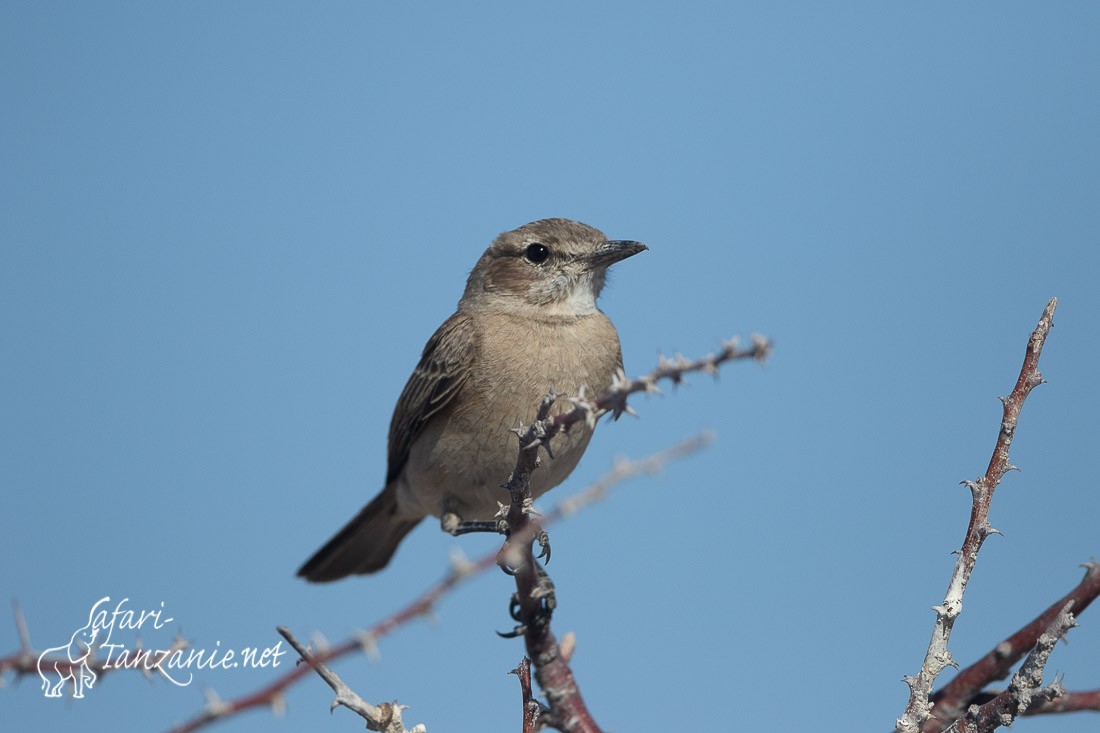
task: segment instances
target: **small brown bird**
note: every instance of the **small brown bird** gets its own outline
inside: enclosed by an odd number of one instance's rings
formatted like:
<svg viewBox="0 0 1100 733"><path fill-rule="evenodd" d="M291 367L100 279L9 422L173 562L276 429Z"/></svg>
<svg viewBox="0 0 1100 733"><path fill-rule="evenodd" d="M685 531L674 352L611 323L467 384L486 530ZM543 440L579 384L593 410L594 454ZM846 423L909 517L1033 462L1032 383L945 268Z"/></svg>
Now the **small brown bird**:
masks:
<svg viewBox="0 0 1100 733"><path fill-rule="evenodd" d="M378 571L388 563L399 543L424 517L453 514L463 519L491 519L509 499L504 487L517 459L517 443L511 429L532 420L543 397L551 390L576 397L584 386L590 396L606 392L623 361L615 327L596 304L609 266L647 248L641 242L608 240L602 232L579 222L557 218L533 222L496 237L472 270L456 312L433 334L397 403L389 428L387 476L384 490L297 571L309 581L322 582ZM563 481L575 468L593 433L583 422L551 439L552 459L531 475L531 492L536 498ZM554 407L559 412L571 408L565 399Z"/></svg>

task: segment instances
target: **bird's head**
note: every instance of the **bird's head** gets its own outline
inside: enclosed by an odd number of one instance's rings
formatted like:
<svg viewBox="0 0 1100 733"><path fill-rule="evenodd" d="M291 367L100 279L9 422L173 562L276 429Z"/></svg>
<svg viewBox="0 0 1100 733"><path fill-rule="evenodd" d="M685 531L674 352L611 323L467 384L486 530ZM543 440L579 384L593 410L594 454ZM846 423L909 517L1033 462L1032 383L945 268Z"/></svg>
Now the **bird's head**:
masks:
<svg viewBox="0 0 1100 733"><path fill-rule="evenodd" d="M604 285L608 266L647 249L643 243L627 240L610 240L599 230L579 222L560 218L553 218L533 222L499 235L484 253L470 274L462 301L464 305L489 304L534 317L570 318L588 315L596 311L596 301Z"/></svg>

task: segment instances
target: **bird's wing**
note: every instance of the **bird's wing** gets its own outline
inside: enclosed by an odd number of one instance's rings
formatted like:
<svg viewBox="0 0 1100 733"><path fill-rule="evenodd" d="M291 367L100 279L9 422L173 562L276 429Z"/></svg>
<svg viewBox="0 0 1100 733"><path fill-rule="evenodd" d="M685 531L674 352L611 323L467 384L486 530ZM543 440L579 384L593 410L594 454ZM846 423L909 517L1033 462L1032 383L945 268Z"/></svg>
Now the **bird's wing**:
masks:
<svg viewBox="0 0 1100 733"><path fill-rule="evenodd" d="M411 447L430 419L450 403L470 374L475 348L476 335L474 325L469 316L459 311L442 324L426 345L419 362L400 396L391 421L389 437L387 484L394 480L400 473L408 459Z"/></svg>

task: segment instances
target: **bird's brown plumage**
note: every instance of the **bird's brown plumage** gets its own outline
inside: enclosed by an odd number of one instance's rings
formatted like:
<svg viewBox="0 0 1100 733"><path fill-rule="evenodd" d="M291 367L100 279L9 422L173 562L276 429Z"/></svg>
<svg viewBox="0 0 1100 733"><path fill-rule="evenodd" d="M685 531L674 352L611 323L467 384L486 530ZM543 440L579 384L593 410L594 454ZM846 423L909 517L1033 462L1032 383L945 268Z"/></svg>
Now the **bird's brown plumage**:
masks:
<svg viewBox="0 0 1100 733"><path fill-rule="evenodd" d="M552 389L566 395L577 395L583 387L592 395L606 390L623 363L617 334L609 319L595 306L608 266L646 248L635 242L611 242L597 229L565 219L548 219L501 234L484 253L471 273L457 311L435 331L399 398L390 425L386 485L367 506L304 564L297 574L313 581L330 581L349 575L373 572L386 565L400 541L424 516L454 512L467 519L489 519L508 498L502 486L516 461L515 440L509 429L532 419L543 396ZM551 440L554 458L532 476L532 494L537 496L561 482L575 467L591 438L591 427L581 424ZM555 409L568 409L564 400Z"/></svg>

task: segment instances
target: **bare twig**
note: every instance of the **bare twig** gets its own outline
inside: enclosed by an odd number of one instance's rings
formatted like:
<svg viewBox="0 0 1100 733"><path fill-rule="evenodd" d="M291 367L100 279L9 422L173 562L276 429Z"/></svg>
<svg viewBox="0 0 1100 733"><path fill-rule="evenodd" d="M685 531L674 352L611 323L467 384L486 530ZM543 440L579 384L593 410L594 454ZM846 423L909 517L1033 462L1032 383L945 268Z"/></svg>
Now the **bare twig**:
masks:
<svg viewBox="0 0 1100 733"><path fill-rule="evenodd" d="M530 659L525 656L517 667L510 672L518 677L520 683L522 700L522 733L534 733L538 730L541 711L541 704L534 698L531 684Z"/></svg>
<svg viewBox="0 0 1100 733"><path fill-rule="evenodd" d="M342 706L356 713L366 721L368 730L390 733L426 733L426 726L416 725L411 731L406 729L402 721L402 710L407 709L395 701L375 706L367 702L344 683L340 677L327 666L314 660L311 653L302 645L286 627L281 626L276 629L299 654L302 662L312 667L337 694L331 705L331 709Z"/></svg>
<svg viewBox="0 0 1100 733"><path fill-rule="evenodd" d="M1083 565L1086 569L1085 575L1077 586L1025 626L1000 643L983 657L960 672L951 681L932 696L934 707L931 716L923 726L924 733L938 733L960 717L989 683L1006 678L1012 667L1026 652L1034 647L1040 636L1054 621L1066 604L1072 602L1077 617L1100 595L1100 565L1094 560ZM1050 704L1034 706L1028 709L1026 714L1037 714L1045 712L1060 712L1055 709L1060 699ZM1082 702L1088 698L1073 699L1072 704Z"/></svg>
<svg viewBox="0 0 1100 733"><path fill-rule="evenodd" d="M1048 702L1058 699L1063 693L1060 682L1056 681L1047 687L1041 687L1046 662L1057 641L1076 623L1072 613L1073 601L1067 603L1056 618L1044 632L1024 662L1014 675L1007 689L992 700L980 706L971 706L967 713L948 728L946 733L989 733L998 727L1011 725L1015 718L1030 707L1033 703Z"/></svg>
<svg viewBox="0 0 1100 733"><path fill-rule="evenodd" d="M895 724L899 733L918 733L933 708L929 697L935 680L946 666L955 664L947 647L953 625L962 609L962 597L984 540L995 531L988 522L988 513L994 491L1006 472L1014 468L1009 461L1009 451L1023 404L1031 390L1044 381L1038 369L1038 363L1045 340L1053 324L1053 316L1058 300L1053 297L1048 303L1036 328L1031 335L1017 382L1009 396L1003 399L1003 416L997 441L985 475L975 481L963 482L971 489L973 502L969 524L943 603L933 608L936 613L936 620L923 665L917 675L904 678L910 689L909 701L904 713Z"/></svg>

